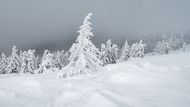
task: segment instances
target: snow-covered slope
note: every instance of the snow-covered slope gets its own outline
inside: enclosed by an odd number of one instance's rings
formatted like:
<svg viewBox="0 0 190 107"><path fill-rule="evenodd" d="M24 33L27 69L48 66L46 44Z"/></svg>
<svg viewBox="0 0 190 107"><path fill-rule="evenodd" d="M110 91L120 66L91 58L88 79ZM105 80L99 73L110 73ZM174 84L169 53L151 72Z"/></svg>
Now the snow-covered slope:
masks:
<svg viewBox="0 0 190 107"><path fill-rule="evenodd" d="M129 61L117 64L109 65L103 68L102 71L97 73L93 75L84 75L63 79L56 79L57 73L53 73L37 75L0 75L0 107L189 107L190 105L190 51L186 52L176 52L166 55L151 56L147 56L142 59L133 59Z"/></svg>

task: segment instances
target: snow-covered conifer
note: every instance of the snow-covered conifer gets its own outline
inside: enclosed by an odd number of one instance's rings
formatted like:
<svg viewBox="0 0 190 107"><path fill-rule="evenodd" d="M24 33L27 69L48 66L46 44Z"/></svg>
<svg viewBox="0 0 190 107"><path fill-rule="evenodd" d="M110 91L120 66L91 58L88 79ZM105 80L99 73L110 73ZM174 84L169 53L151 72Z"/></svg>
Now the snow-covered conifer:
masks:
<svg viewBox="0 0 190 107"><path fill-rule="evenodd" d="M112 52L115 63L117 62L119 55L119 49L117 45L118 44L113 44L112 47Z"/></svg>
<svg viewBox="0 0 190 107"><path fill-rule="evenodd" d="M37 68L37 60L35 54L36 51L34 50L28 50L28 56L27 54L28 58L27 56L28 63L28 67L29 73L34 74L34 72Z"/></svg>
<svg viewBox="0 0 190 107"><path fill-rule="evenodd" d="M37 69L40 67L41 59L37 54L36 59Z"/></svg>
<svg viewBox="0 0 190 107"><path fill-rule="evenodd" d="M7 70L8 68L8 73L19 73L21 64L20 65L19 57L17 53L18 49L16 49L16 46L13 46L12 50L12 54L11 55L8 59L8 66Z"/></svg>
<svg viewBox="0 0 190 107"><path fill-rule="evenodd" d="M22 73L28 73L28 68L27 64L28 66L27 55L27 51L23 51L25 52L21 52L20 55L21 68L20 71Z"/></svg>
<svg viewBox="0 0 190 107"><path fill-rule="evenodd" d="M69 62L70 52L66 51L64 52L62 52L61 57L62 55L61 60L62 58L62 65L61 63L62 68L66 66Z"/></svg>
<svg viewBox="0 0 190 107"><path fill-rule="evenodd" d="M161 41L163 42L158 42L154 50L156 52L159 54L168 54L170 50L170 48L169 43L165 42L165 40Z"/></svg>
<svg viewBox="0 0 190 107"><path fill-rule="evenodd" d="M145 53L144 48L146 45L142 43L144 41L142 40L141 39L139 43L134 43L131 47L131 57L144 57L144 51Z"/></svg>
<svg viewBox="0 0 190 107"><path fill-rule="evenodd" d="M109 64L116 63L115 57L113 56L114 54L113 53L112 42L110 38L106 43L106 46L105 44L106 47L105 46L106 51L106 52L105 56L106 54L105 58L106 56L106 62L105 60L106 64Z"/></svg>
<svg viewBox="0 0 190 107"><path fill-rule="evenodd" d="M171 48L170 47L168 43L163 40L162 43L162 53L167 54L168 54Z"/></svg>
<svg viewBox="0 0 190 107"><path fill-rule="evenodd" d="M126 40L124 45L121 50L120 62L121 61L125 61L129 59L130 57L130 47L127 41L128 40Z"/></svg>
<svg viewBox="0 0 190 107"><path fill-rule="evenodd" d="M169 44L170 48L170 49L175 50L182 48L183 42L183 34L176 33L172 33L169 37L167 41L165 41Z"/></svg>
<svg viewBox="0 0 190 107"><path fill-rule="evenodd" d="M63 50L62 51L58 51L53 53L54 57L55 65L56 68L60 69L66 65L67 65L69 56L69 53Z"/></svg>
<svg viewBox="0 0 190 107"><path fill-rule="evenodd" d="M85 18L81 27L80 25L80 30L78 32L79 34L76 40L76 44L75 42L70 49L71 54L69 60L70 61L66 68L68 68L67 75L70 75L68 76L84 73L82 74L88 73L97 72L101 66L102 62L98 59L99 49L95 47L95 45L91 42L90 38L94 36L92 32L91 33L92 28L90 27L91 23L91 22L87 21L91 18L92 14L93 13L89 13Z"/></svg>
<svg viewBox="0 0 190 107"><path fill-rule="evenodd" d="M23 73L27 73L34 74L34 72L37 68L37 60L35 54L35 50L29 50L27 51L23 51L25 52L21 53L20 58L21 56L21 72Z"/></svg>
<svg viewBox="0 0 190 107"><path fill-rule="evenodd" d="M7 68L8 62L7 58L3 52L2 55L0 63L0 74L4 74L8 73L8 69Z"/></svg>
<svg viewBox="0 0 190 107"><path fill-rule="evenodd" d="M140 57L144 57L145 51L144 47L147 45L143 43L143 40L140 40L139 45L139 49L138 56Z"/></svg>
<svg viewBox="0 0 190 107"><path fill-rule="evenodd" d="M103 63L103 65L106 65L107 63L107 59L108 61L107 56L108 53L107 52L106 45L102 43L101 46L101 50L99 56L99 57Z"/></svg>
<svg viewBox="0 0 190 107"><path fill-rule="evenodd" d="M54 71L55 66L53 65L55 65L54 62L53 54L52 53L51 54L49 50L45 50L43 55L41 63L39 69L39 73L42 73L50 71Z"/></svg>
<svg viewBox="0 0 190 107"><path fill-rule="evenodd" d="M138 52L138 45L139 44L135 43L131 46L130 56L132 57L136 57L136 53Z"/></svg>
<svg viewBox="0 0 190 107"><path fill-rule="evenodd" d="M185 53L186 47L186 42L183 42L182 48L182 52L183 50Z"/></svg>
<svg viewBox="0 0 190 107"><path fill-rule="evenodd" d="M55 65L55 68L61 69L61 53L62 52L58 51L53 53L54 57L55 64L54 62Z"/></svg>

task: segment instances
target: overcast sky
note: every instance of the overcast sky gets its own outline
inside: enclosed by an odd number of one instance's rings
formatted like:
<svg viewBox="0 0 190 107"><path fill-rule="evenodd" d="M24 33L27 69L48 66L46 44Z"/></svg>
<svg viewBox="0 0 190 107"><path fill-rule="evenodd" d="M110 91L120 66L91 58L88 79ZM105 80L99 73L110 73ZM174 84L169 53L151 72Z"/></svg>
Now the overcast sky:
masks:
<svg viewBox="0 0 190 107"><path fill-rule="evenodd" d="M9 52L13 44L22 49L36 48L35 49L43 51L45 49L68 49L75 40L77 35L77 31L79 27L82 23L84 17L90 12L94 14L91 21L93 24L93 31L95 35L94 40L96 45L100 42L105 42L106 39L111 38L116 42L118 42L127 38L127 32L149 33L156 32L175 31L179 31L183 30L190 29L190 0L0 0L0 52Z"/></svg>

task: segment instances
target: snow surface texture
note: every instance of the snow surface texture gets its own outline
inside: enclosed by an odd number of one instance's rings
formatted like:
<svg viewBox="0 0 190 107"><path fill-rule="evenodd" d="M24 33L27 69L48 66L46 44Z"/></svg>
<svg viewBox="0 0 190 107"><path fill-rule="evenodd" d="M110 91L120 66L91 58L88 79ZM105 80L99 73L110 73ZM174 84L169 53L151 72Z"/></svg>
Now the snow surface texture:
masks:
<svg viewBox="0 0 190 107"><path fill-rule="evenodd" d="M145 58L135 59L128 61L116 64L106 66L99 72L93 75L82 75L64 79L56 79L57 74L56 72L50 73L29 75L21 74L14 74L0 75L0 107L190 107L190 65L190 51L183 52L179 51L167 55L147 56Z"/></svg>

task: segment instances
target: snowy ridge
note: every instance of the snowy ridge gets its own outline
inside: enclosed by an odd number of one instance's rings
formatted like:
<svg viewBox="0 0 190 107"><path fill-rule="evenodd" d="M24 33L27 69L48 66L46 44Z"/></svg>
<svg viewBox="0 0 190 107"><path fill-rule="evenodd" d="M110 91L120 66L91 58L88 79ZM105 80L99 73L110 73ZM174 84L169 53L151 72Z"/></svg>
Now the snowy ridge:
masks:
<svg viewBox="0 0 190 107"><path fill-rule="evenodd" d="M189 84L190 68L189 64L190 62L190 51L186 52L178 52L166 55L150 56L144 58L137 59L139 58L132 59L129 61L123 62L116 64L111 64L106 66L99 72L94 75L81 75L68 78L64 79L55 79L57 74L56 72L42 74L40 75L36 74L32 75L18 75L20 74L12 75L0 75L0 107L189 107L190 103L190 88Z"/></svg>

